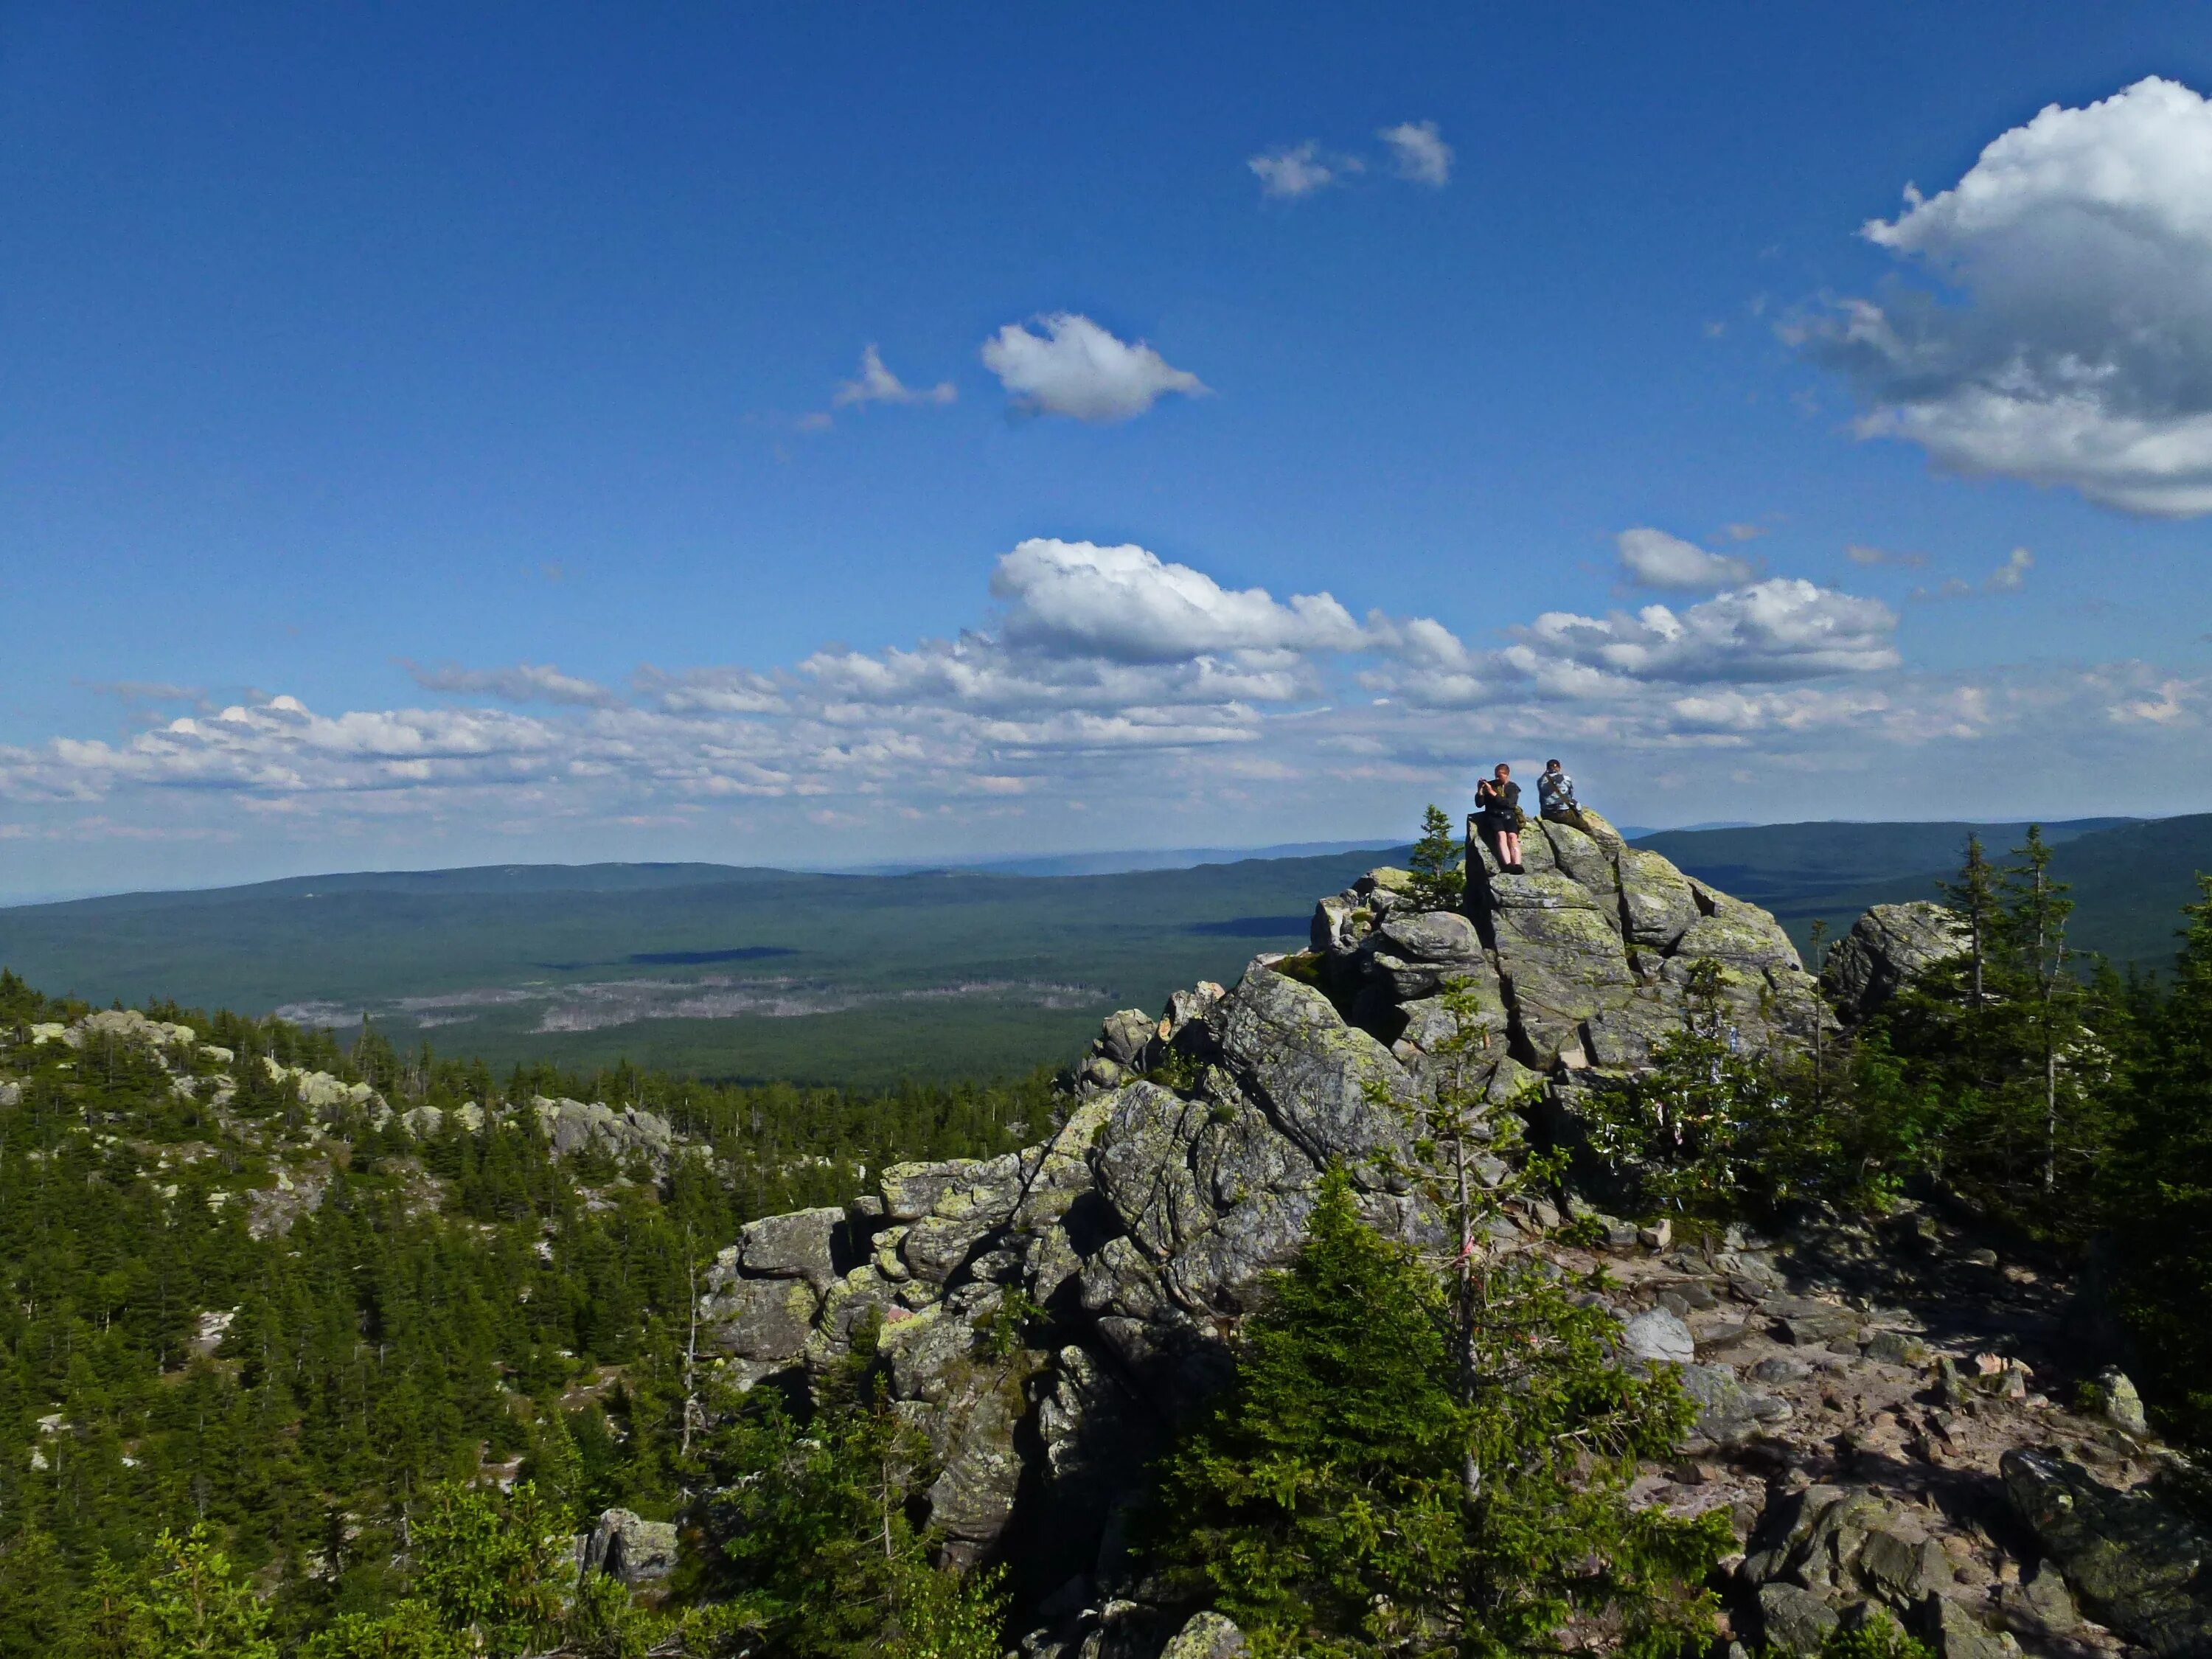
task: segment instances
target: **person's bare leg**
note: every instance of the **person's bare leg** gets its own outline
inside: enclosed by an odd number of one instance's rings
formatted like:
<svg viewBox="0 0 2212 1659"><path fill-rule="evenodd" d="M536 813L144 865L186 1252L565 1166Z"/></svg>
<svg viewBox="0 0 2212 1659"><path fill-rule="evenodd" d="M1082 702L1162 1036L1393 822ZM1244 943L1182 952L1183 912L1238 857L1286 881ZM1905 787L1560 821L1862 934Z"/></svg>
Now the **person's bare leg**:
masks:
<svg viewBox="0 0 2212 1659"><path fill-rule="evenodd" d="M1501 832L1498 838L1501 863L1510 867L1521 864L1520 836L1518 832Z"/></svg>

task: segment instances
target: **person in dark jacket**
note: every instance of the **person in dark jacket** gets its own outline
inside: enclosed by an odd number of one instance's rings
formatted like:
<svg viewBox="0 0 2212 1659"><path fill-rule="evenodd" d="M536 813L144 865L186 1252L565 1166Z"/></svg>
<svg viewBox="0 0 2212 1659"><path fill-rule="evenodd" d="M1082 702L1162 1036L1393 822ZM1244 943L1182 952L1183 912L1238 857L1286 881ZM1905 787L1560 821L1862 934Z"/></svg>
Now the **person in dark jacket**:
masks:
<svg viewBox="0 0 2212 1659"><path fill-rule="evenodd" d="M1476 791L1478 829L1489 841L1503 873L1524 874L1521 860L1520 835L1524 820L1519 805L1520 787L1510 779L1510 766L1500 762L1494 769L1493 777L1479 781Z"/></svg>

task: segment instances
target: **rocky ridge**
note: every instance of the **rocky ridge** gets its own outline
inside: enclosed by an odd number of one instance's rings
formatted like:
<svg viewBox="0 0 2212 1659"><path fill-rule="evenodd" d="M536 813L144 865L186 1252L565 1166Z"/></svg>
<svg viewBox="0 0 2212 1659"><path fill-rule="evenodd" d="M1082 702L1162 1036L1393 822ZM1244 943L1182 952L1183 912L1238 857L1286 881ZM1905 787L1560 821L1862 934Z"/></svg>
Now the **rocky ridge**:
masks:
<svg viewBox="0 0 2212 1659"><path fill-rule="evenodd" d="M263 1079L289 1092L302 1109L296 1121L283 1115L250 1118L230 1109L240 1091L237 1057L230 1048L203 1042L192 1026L152 1019L135 1010L102 1010L70 1023L45 1022L28 1028L33 1045L57 1044L91 1057L106 1044L120 1045L159 1066L174 1097L198 1103L213 1115L215 1130L227 1145L258 1154L266 1167L209 1196L209 1202L243 1204L255 1237L280 1235L322 1201L333 1160L346 1158L352 1133L395 1128L416 1142L432 1139L444 1129L446 1113L434 1105L396 1106L373 1085L259 1057ZM473 1134L490 1124L539 1135L556 1158L597 1155L613 1161L619 1180L665 1181L675 1159L711 1159L711 1149L681 1134L665 1118L644 1109L538 1096L520 1105L465 1103L451 1112L456 1127ZM144 1147L151 1161L148 1177L164 1197L174 1198L175 1188L161 1184L163 1174L216 1154L213 1145L191 1141ZM417 1200L425 1208L439 1204L435 1181L424 1175ZM0 1105L20 1098L21 1083L0 1077Z"/></svg>
<svg viewBox="0 0 2212 1659"><path fill-rule="evenodd" d="M1712 981L1740 1041L1796 1042L1835 1018L1776 921L1625 842L1592 813L1581 827L1530 824L1522 876L1504 874L1479 847L1464 911L1420 911L1406 872L1381 869L1317 906L1308 952L1256 958L1236 985L1178 991L1160 1014L1115 1013L1070 1074L1060 1123L1047 1140L996 1159L895 1165L854 1206L756 1221L715 1261L699 1305L708 1340L740 1383L802 1380L845 1354L862 1322L877 1322L895 1400L932 1440L940 1471L927 1500L952 1560L1008 1562L1036 1659L1134 1659L1238 1651L1233 1626L1158 1602L1125 1539L1149 1458L1222 1381L1237 1324L1300 1241L1322 1170L1342 1164L1370 1222L1393 1237L1433 1247L1444 1232L1407 1182L1409 1117L1432 1086L1437 1047L1456 1028L1441 998L1454 981L1474 994L1480 1087L1497 1114L1565 1107L1594 1077L1634 1069L1683 1018L1692 975ZM1545 1252L1569 1272L1609 1268L1625 1363L1676 1364L1701 1412L1677 1462L1646 1470L1638 1497L1683 1512L1724 1509L1744 1543L1723 1586L1735 1637L1808 1653L1838 1622L1903 1621L1948 1658L2201 1649L2197 1537L2158 1494L2174 1460L2152 1441L2124 1380L2078 1378L2066 1286L2044 1266L2001 1261L1959 1215L1908 1208L1876 1230L1830 1220L1771 1242L1741 1234L1678 1243L1667 1229L1598 1219L1601 1250L1568 1249L1550 1237L1559 1214L1530 1199L1498 1224L1501 1248ZM1929 928L1881 923L1861 939L1847 1006L1910 977ZM2069 1381L2091 1382L2084 1412L2061 1408Z"/></svg>

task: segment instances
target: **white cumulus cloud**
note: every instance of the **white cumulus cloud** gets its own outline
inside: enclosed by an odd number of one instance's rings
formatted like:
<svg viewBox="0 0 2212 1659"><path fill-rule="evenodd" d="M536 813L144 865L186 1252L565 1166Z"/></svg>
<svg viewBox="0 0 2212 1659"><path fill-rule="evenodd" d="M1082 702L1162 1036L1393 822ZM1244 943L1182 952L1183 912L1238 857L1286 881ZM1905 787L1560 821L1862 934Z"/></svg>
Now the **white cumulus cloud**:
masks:
<svg viewBox="0 0 2212 1659"><path fill-rule="evenodd" d="M1822 587L1803 579L1776 578L1725 592L1678 612L1663 604L1598 619L1565 611L1544 613L1522 632L1522 642L1504 653L1510 662L1534 677L1564 664L1611 679L1682 682L1790 680L1894 668L1901 661L1894 642L1897 614L1880 600Z"/></svg>
<svg viewBox="0 0 2212 1659"><path fill-rule="evenodd" d="M1018 408L1032 412L1065 416L1089 422L1120 422L1146 412L1164 394L1200 395L1209 390L1195 374L1172 367L1149 343L1124 342L1082 314L1060 313L1037 319L1044 332L1038 335L1024 325L1008 325L982 345L981 361L1000 380Z"/></svg>
<svg viewBox="0 0 2212 1659"><path fill-rule="evenodd" d="M1249 157L1246 165L1259 178L1264 197L1279 199L1300 199L1345 178L1364 171L1364 164L1352 156L1323 157L1316 142L1310 141L1293 146L1284 147Z"/></svg>
<svg viewBox="0 0 2212 1659"><path fill-rule="evenodd" d="M1391 148L1395 167L1400 176L1440 189L1449 182L1454 159L1454 149L1441 138L1436 121L1405 122L1382 131L1378 135Z"/></svg>
<svg viewBox="0 0 2212 1659"><path fill-rule="evenodd" d="M1621 563L1629 578L1638 586L1668 589L1707 591L1748 581L1756 574L1756 566L1749 560L1710 552L1677 537L1650 527L1636 527L1622 532L1615 540Z"/></svg>
<svg viewBox="0 0 2212 1659"><path fill-rule="evenodd" d="M1007 604L1006 636L1017 644L1133 662L1164 662L1214 653L1355 650L1365 641L1362 629L1329 594L1294 595L1281 604L1263 589L1226 590L1201 571L1164 561L1142 547L1032 538L1000 557L991 580L992 595Z"/></svg>
<svg viewBox="0 0 2212 1659"><path fill-rule="evenodd" d="M2173 80L2149 77L2085 108L2051 106L1991 142L1957 185L1928 198L1908 186L1905 212L1863 228L1868 240L1942 280L1948 294L1902 285L1880 300L1850 298L1784 331L1808 356L1847 374L1863 404L1860 433L1917 442L1944 468L2075 488L2094 501L2131 513L2177 517L2212 513L2212 102Z"/></svg>

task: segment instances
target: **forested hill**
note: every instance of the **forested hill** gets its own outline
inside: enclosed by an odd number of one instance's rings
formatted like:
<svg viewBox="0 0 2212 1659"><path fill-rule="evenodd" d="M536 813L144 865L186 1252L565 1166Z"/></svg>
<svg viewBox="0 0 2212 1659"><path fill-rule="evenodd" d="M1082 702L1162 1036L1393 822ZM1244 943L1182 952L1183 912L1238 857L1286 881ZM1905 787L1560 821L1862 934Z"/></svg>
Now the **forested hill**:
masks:
<svg viewBox="0 0 2212 1659"><path fill-rule="evenodd" d="M1316 893L1335 890L1390 854L1366 851L1097 875L1033 878L952 870L884 876L843 876L701 865L528 866L307 878L200 893L149 893L0 909L0 963L46 989L100 1004L170 996L350 1030L365 1013L410 1046L422 1041L499 1066L540 1059L587 1070L624 1059L699 1075L887 1085L904 1078L1015 1075L1074 1051L1112 1008L1157 1005L1176 987L1235 973L1254 950L1303 944Z"/></svg>
<svg viewBox="0 0 2212 1659"><path fill-rule="evenodd" d="M681 1462L683 1369L694 1275L752 1214L848 1200L870 1173L894 1158L991 1154L1034 1137L1048 1110L1045 1085L903 1089L874 1095L789 1087L720 1088L634 1070L580 1077L407 1060L373 1032L345 1047L283 1023L155 1007L153 1017L52 1005L8 975L0 988L0 1656L39 1653L104 1556L137 1562L157 1526L210 1522L272 1598L280 1636L382 1600L404 1507L440 1480L531 1474L569 1532L614 1504L662 1518L672 1513Z"/></svg>

